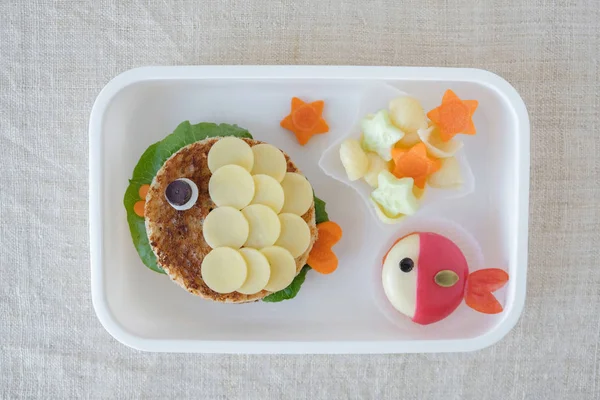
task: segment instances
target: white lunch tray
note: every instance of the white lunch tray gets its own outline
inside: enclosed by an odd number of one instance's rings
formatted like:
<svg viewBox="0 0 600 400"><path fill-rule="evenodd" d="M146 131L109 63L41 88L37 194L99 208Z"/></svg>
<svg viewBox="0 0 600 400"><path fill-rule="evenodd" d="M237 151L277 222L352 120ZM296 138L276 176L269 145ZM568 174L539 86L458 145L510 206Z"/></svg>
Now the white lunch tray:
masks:
<svg viewBox="0 0 600 400"><path fill-rule="evenodd" d="M381 67L285 66L200 66L196 67L148 67L128 71L114 78L100 93L92 109L89 128L90 182L90 229L92 300L99 320L111 335L128 346L145 351L227 353L381 353L470 351L488 346L503 338L516 323L523 309L526 289L530 138L529 118L524 103L513 87L500 77L484 70L466 69ZM167 276L153 272L142 264L132 244L122 199L136 162L147 147L170 133L183 120L234 123L249 130L256 139L269 142L288 153L311 182L318 197L326 201L330 219L342 225L344 236L335 249L341 264L331 276L310 271L296 299L279 303L256 303L240 305L217 304L194 297L171 282ZM463 151L473 173L474 187L470 194L431 204L405 222L418 230L420 218L424 218L424 230L437 220L455 222L477 240L483 255L483 267L499 267L508 270L511 279L505 288L495 294L506 309L499 315L482 315L462 304L445 320L423 327L400 315L385 315L377 300L374 269L380 266L381 255L407 225L381 226L357 190L325 174L318 165L322 154L344 136L354 135L364 92L375 85L388 85L420 99L427 111L438 106L445 89L453 89L460 97L480 101L474 119L478 135L461 137L465 144ZM324 116L331 128L328 134L315 136L305 147L299 146L292 134L279 127L279 122L288 112L293 95L308 100L326 100Z"/></svg>

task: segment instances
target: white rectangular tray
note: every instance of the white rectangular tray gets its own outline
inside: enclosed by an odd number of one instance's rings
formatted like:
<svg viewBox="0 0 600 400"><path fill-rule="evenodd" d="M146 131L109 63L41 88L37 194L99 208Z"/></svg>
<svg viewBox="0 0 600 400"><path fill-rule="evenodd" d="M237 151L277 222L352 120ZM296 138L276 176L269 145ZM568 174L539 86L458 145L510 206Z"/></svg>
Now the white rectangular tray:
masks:
<svg viewBox="0 0 600 400"><path fill-rule="evenodd" d="M92 300L99 319L108 332L123 344L146 351L233 353L378 353L470 351L488 346L503 338L519 319L525 300L527 260L530 135L527 111L518 93L503 79L485 70L467 69L383 67L282 66L207 66L199 67L151 67L129 70L110 81L95 100L90 119L90 225ZM145 149L174 130L183 120L235 123L249 130L256 139L268 141L288 152L313 184L316 194L326 201L330 218L343 226L345 238L335 248L341 263L335 274L321 275L311 270L298 296L291 301L237 305L215 304L190 295L165 277L144 267L132 244L122 200L132 169ZM320 154L353 126L363 89L374 83L386 83L419 98L428 110L436 106L446 88L455 90L462 97L480 100L475 119L478 135L464 138L466 154L476 182L473 194L428 208L426 217L443 217L458 223L479 240L487 267L506 267L511 279L501 295L505 309L502 314L481 316L463 305L445 321L424 327L413 324L402 330L383 316L373 300L372 265L361 265L354 261L358 253L368 256L372 252L358 228L374 218L362 199L351 188L324 176L318 165ZM298 145L291 134L280 133L279 122L289 111L289 100L293 96L324 100L331 132L314 138L304 149ZM379 249L373 251L373 257L379 257Z"/></svg>

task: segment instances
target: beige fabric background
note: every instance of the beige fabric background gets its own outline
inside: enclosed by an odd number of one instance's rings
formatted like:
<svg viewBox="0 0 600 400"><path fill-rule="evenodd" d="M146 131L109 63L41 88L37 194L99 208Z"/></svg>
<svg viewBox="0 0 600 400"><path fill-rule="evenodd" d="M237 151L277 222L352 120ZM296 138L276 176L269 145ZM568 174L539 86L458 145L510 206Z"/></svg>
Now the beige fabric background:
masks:
<svg viewBox="0 0 600 400"><path fill-rule="evenodd" d="M600 399L600 90L600 8L596 0L409 0L279 0L94 1L0 0L0 394L2 398L66 398L347 399ZM146 354L134 351L114 341L97 321L91 304L87 220L87 122L94 99L105 83L118 73L136 66L197 64L334 64L480 67L502 75L518 89L528 106L532 124L530 257L526 308L520 322L504 340L492 348L467 354L362 356L244 356Z"/></svg>

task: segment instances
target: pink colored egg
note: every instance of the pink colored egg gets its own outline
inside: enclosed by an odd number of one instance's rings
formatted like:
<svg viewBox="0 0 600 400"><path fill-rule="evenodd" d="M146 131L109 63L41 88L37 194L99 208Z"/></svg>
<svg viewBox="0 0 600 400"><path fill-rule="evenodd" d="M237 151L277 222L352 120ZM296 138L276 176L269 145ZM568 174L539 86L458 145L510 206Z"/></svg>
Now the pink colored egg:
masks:
<svg viewBox="0 0 600 400"><path fill-rule="evenodd" d="M438 234L429 232L410 234L398 240L390 249L383 259L382 282L385 294L395 309L411 318L415 323L426 325L442 320L452 313L459 305L464 298L465 288L469 274L468 264L463 254L456 244L447 238Z"/></svg>

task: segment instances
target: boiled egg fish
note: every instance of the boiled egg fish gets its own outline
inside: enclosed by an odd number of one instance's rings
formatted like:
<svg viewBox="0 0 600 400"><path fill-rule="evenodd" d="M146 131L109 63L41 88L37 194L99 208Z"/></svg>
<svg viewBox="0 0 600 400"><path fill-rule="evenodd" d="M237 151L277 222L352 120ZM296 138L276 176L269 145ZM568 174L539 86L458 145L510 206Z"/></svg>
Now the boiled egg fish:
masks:
<svg viewBox="0 0 600 400"><path fill-rule="evenodd" d="M470 273L466 258L456 244L444 236L430 232L416 232L403 237L396 241L383 258L382 279L383 288L386 296L394 308L418 324L425 325L437 322L449 316L461 303L464 298L467 305L477 311L487 314L498 314L504 309L492 293L505 285L509 278L507 272L496 268L480 270Z"/></svg>

